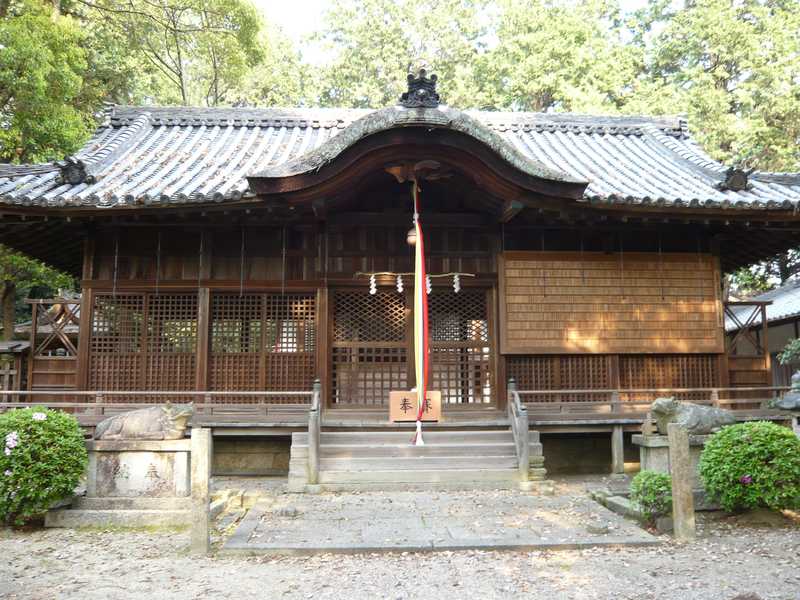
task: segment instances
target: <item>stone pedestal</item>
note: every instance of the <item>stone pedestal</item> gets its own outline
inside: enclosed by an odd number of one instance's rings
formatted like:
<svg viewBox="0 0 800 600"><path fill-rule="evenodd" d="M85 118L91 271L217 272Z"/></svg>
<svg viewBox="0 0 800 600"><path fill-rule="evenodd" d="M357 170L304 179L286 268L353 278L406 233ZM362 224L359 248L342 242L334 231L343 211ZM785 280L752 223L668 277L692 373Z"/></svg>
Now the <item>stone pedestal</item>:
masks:
<svg viewBox="0 0 800 600"><path fill-rule="evenodd" d="M191 475L190 466L191 444L189 439L162 441L124 440L116 441L94 440L86 442L89 457L86 496L74 498L70 508L49 511L44 524L49 527L67 527L114 526L133 527L156 526L184 526L189 524L191 501Z"/></svg>
<svg viewBox="0 0 800 600"><path fill-rule="evenodd" d="M163 441L87 441L87 448L89 455L89 464L87 482L87 497L181 498L190 496L190 439Z"/></svg>
<svg viewBox="0 0 800 600"><path fill-rule="evenodd" d="M640 453L640 470L647 470L661 473L670 474L669 444L668 435L661 435L657 434L646 436L636 433L632 438L633 443L639 447ZM691 469L691 479L695 505L695 510L717 510L718 506L707 499L702 481L699 475L699 461L704 445L711 435L689 435L689 458Z"/></svg>

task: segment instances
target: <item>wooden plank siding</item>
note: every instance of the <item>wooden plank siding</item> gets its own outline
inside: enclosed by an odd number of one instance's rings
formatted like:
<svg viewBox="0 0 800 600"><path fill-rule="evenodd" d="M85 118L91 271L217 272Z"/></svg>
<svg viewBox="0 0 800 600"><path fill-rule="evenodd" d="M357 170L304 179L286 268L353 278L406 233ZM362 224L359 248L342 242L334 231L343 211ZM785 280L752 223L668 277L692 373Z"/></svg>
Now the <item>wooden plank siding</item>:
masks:
<svg viewBox="0 0 800 600"><path fill-rule="evenodd" d="M718 282L719 274L716 258L708 254L681 254L573 252L505 252L500 259L500 287L504 315L501 333L501 351L508 354L569 354L574 353L621 354L720 353L724 351Z"/></svg>

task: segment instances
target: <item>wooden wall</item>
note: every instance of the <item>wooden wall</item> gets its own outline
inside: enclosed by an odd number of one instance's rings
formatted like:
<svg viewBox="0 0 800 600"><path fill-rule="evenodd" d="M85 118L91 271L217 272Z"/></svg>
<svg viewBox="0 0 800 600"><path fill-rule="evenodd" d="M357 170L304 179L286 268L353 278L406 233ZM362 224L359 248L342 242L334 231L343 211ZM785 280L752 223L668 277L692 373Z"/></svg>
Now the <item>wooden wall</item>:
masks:
<svg viewBox="0 0 800 600"><path fill-rule="evenodd" d="M501 351L510 354L597 353L643 354L656 353L720 353L724 351L719 283L720 276L716 258L708 254L686 253L682 254L574 252L506 252L500 257Z"/></svg>
<svg viewBox="0 0 800 600"><path fill-rule="evenodd" d="M263 226L186 228L166 227L160 229L141 226L100 230L95 236L93 257L83 279L92 281L91 287L108 287L111 282L121 285L188 282L226 282L235 286L240 282L318 281L324 279L352 279L355 272L408 272L413 270L413 250L405 241L410 225L372 226L353 224L318 225L310 223L284 227ZM465 272L480 275L495 275L493 232L472 228L432 226L428 230L428 269L430 273Z"/></svg>

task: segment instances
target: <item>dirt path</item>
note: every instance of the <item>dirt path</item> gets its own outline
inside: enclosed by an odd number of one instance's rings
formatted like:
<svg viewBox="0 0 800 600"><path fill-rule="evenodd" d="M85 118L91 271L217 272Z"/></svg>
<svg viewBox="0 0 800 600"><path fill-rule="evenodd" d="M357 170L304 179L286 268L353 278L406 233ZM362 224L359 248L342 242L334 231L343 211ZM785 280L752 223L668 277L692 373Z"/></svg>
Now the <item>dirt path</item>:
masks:
<svg viewBox="0 0 800 600"><path fill-rule="evenodd" d="M33 599L72 598L89 599L278 598L351 599L506 598L546 599L727 600L742 592L755 592L766 600L800 600L800 528L788 522L760 523L733 517L712 520L700 515L700 540L684 547L671 544L649 548L520 553L473 552L350 556L325 555L305 558L245 559L192 558L186 555L187 533L105 532L42 530L27 532L0 530L0 597Z"/></svg>

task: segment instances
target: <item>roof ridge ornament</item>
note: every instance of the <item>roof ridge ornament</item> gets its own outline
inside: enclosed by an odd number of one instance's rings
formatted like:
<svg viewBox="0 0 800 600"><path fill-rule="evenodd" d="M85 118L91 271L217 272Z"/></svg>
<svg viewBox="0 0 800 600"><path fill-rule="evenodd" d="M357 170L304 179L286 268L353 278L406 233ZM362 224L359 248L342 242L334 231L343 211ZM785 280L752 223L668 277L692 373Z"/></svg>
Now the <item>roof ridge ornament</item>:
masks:
<svg viewBox="0 0 800 600"><path fill-rule="evenodd" d="M408 91L402 94L399 103L402 106L406 108L436 108L440 103L440 97L436 90L436 86L438 78L436 73L427 78L427 72L425 68L420 68L416 77L412 72L407 75L407 79Z"/></svg>
<svg viewBox="0 0 800 600"><path fill-rule="evenodd" d="M717 184L717 188L723 191L733 191L737 192L749 190L750 186L748 181L749 175L753 173L756 169L744 169L731 166L725 171L723 180Z"/></svg>
<svg viewBox="0 0 800 600"><path fill-rule="evenodd" d="M83 183L91 184L96 181L95 176L90 173L87 165L84 161L73 156L67 156L63 161L54 163L59 169L60 173L56 181L61 184L70 184L75 185Z"/></svg>

